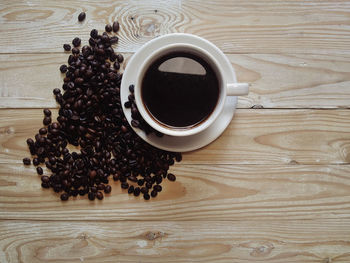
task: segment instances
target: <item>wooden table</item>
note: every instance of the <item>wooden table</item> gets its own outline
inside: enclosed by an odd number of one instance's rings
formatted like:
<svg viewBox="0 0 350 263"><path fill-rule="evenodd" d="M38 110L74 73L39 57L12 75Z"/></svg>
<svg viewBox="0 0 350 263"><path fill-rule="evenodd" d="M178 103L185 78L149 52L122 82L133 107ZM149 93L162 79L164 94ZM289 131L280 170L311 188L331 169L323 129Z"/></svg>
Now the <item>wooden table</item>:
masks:
<svg viewBox="0 0 350 263"><path fill-rule="evenodd" d="M308 262L331 263L350 262L350 1L325 0L304 1L230 0L197 1L177 0L153 1L63 1L46 0L39 1L1 0L0 5L0 212L0 262ZM223 135L213 143L200 150L184 154L183 161L170 168L177 176L177 182L164 184L165 189L159 197L147 202L124 193L116 183L111 195L102 201L91 202L84 198L62 202L52 190L43 190L34 167L25 168L20 160L28 154L25 140L35 134L42 121L42 107L58 108L52 96L52 89L62 85L62 77L58 69L68 59L61 46L79 35L86 44L90 30L96 28L102 31L105 24L119 19L121 25L119 51L129 57L143 44L157 36L174 32L185 32L199 35L213 42L225 52L236 70L239 81L253 83L248 97L240 97L235 117ZM82 23L77 23L77 15L84 10L88 18Z"/></svg>

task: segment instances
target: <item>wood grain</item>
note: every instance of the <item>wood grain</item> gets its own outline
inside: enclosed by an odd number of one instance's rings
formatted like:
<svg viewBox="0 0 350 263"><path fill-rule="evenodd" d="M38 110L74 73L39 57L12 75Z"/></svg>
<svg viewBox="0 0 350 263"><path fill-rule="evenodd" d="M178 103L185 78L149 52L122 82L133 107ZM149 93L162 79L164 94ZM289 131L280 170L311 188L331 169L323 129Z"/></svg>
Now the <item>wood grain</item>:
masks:
<svg viewBox="0 0 350 263"><path fill-rule="evenodd" d="M239 109L226 131L215 141L209 145L199 150L185 154L183 163L200 164L329 164L350 164L350 110L275 110ZM15 110L1 109L0 114L0 163L20 163L23 157L28 156L29 152L25 141L29 137L33 137L42 125L43 114L41 109L19 109ZM53 116L57 116L56 109Z"/></svg>
<svg viewBox="0 0 350 263"><path fill-rule="evenodd" d="M58 195L50 189L41 189L40 179L36 174L34 166L28 168L18 164L0 164L0 219L61 220L59 221L72 220L76 221L85 220L93 221L114 220L142 221L147 220L194 220L198 221L265 220L310 219L350 219L350 165L197 165L184 165L180 163L170 168L177 176L176 182L163 181L163 190L158 197L149 201L145 201L140 197L136 197L129 195L120 187L120 183L111 181L112 193L106 196L103 201L89 201L86 196L73 198L68 202L61 202Z"/></svg>
<svg viewBox="0 0 350 263"><path fill-rule="evenodd" d="M239 97L238 108L262 107L267 108L350 108L350 56L321 55L317 56L311 55L296 55L252 54L248 55L230 54L228 57L235 69L239 81L252 83L250 95ZM44 54L0 55L0 108L30 108L57 107L51 91L62 86L62 76L58 69L60 65L66 63L68 54ZM124 67L132 54L127 52Z"/></svg>
<svg viewBox="0 0 350 263"><path fill-rule="evenodd" d="M214 43L226 53L272 53L313 54L349 54L350 36L349 24L350 2L345 0L331 1L271 1L267 0L259 1L231 1L217 0L213 1L185 0L163 1L117 1L113 0L95 1L45 1L44 5L42 1L2 0L0 8L1 31L3 36L0 40L1 53L61 52L63 43L69 42L76 36L80 36L84 41L88 40L89 32L92 28L103 29L105 24L118 19L122 26L119 36L121 40L118 50L125 52L133 52L146 42L160 35L176 32L183 32L195 34L206 38ZM87 19L82 23L78 23L77 18L79 13L84 10L87 14Z"/></svg>
<svg viewBox="0 0 350 263"><path fill-rule="evenodd" d="M274 222L268 221L210 222L210 226L205 222L168 222L164 221L152 222L101 222L97 223L59 222L0 221L0 227L1 236L0 245L2 252L0 256L1 262L120 262L231 262L244 263L248 262L295 263L303 262L308 263L346 263L350 261L350 220L335 220L295 221L291 220Z"/></svg>

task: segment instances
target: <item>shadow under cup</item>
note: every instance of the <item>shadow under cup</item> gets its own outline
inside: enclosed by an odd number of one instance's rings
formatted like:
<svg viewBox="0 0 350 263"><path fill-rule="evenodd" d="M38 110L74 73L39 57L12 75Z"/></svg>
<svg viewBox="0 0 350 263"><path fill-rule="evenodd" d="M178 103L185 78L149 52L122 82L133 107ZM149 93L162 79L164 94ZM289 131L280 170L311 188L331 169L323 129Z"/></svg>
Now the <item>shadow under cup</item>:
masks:
<svg viewBox="0 0 350 263"><path fill-rule="evenodd" d="M144 61L140 68L135 87L135 98L138 109L141 115L148 124L158 131L168 135L177 136L186 136L195 134L207 128L218 116L222 111L226 95L226 88L223 76L217 62L209 53L198 47L186 44L176 44L164 47L151 54L148 59Z"/></svg>

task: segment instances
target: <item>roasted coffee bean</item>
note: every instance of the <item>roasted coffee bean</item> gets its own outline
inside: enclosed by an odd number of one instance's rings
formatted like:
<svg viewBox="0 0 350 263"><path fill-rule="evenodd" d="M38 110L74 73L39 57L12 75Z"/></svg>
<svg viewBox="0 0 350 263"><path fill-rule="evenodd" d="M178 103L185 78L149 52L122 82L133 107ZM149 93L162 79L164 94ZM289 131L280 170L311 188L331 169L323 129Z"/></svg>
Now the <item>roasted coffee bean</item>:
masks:
<svg viewBox="0 0 350 263"><path fill-rule="evenodd" d="M26 140L28 146L34 146L34 142L33 139L29 138Z"/></svg>
<svg viewBox="0 0 350 263"><path fill-rule="evenodd" d="M72 54L76 55L80 53L80 49L76 47L75 46L72 50Z"/></svg>
<svg viewBox="0 0 350 263"><path fill-rule="evenodd" d="M38 163L40 163L38 158L33 158L33 165L36 166L40 164Z"/></svg>
<svg viewBox="0 0 350 263"><path fill-rule="evenodd" d="M97 38L98 36L98 31L96 29L92 29L90 33L90 36L93 38Z"/></svg>
<svg viewBox="0 0 350 263"><path fill-rule="evenodd" d="M72 41L73 46L76 47L80 46L81 42L81 39L77 37L75 37Z"/></svg>
<svg viewBox="0 0 350 263"><path fill-rule="evenodd" d="M135 187L134 192L133 191L134 196L139 196L140 194L140 188L139 187Z"/></svg>
<svg viewBox="0 0 350 263"><path fill-rule="evenodd" d="M111 32L112 30L112 26L109 24L108 23L105 27L105 31L107 32Z"/></svg>
<svg viewBox="0 0 350 263"><path fill-rule="evenodd" d="M119 31L119 26L120 28L119 24L120 23L116 21L113 23L112 30L113 28L113 32L115 32L115 33Z"/></svg>
<svg viewBox="0 0 350 263"><path fill-rule="evenodd" d="M42 188L52 188L56 192L65 192L68 196L87 195L90 200L103 198L103 191L107 194L111 192L111 186L107 184L111 175L115 181L120 181L122 187L137 196L141 193L148 198L161 191L162 176L166 176L170 165L182 159L181 154L172 153L154 148L138 137L130 127L133 126L143 130L147 135L151 132L158 136L162 135L153 129L143 120L136 107L134 94L134 86L130 85L129 90L130 94L126 106L130 108L133 121L130 126L123 114L122 102L120 96L120 86L123 74L118 72L124 59L122 54L115 53L112 45L118 42L118 36L111 36L105 32L101 35L94 28L90 33L89 45L84 45L80 51L81 40L77 37L73 41L73 50L68 43L64 45L64 50L72 50L72 54L68 57L68 64L61 68L65 75L63 80L62 91L57 87L53 91L55 99L59 106L57 121L52 123L51 114L45 114L44 125L35 136L35 141L29 138L27 142L31 155L38 155L33 160L33 164L45 163L51 177L42 177ZM116 22L111 26L106 26L106 31L118 31L120 25ZM67 148L69 144L80 147L80 151L70 152ZM37 166L37 174L43 174L42 168ZM128 184L137 183L139 187Z"/></svg>
<svg viewBox="0 0 350 263"><path fill-rule="evenodd" d="M149 189L145 187L143 187L140 189L141 193L146 194L144 193L148 193Z"/></svg>
<svg viewBox="0 0 350 263"><path fill-rule="evenodd" d="M92 201L96 199L95 198L96 194L92 192L89 192L88 195L88 199Z"/></svg>
<svg viewBox="0 0 350 263"><path fill-rule="evenodd" d="M39 133L40 135L44 135L47 134L47 129L43 127L44 128L39 129Z"/></svg>
<svg viewBox="0 0 350 263"><path fill-rule="evenodd" d="M132 93L134 93L134 85L132 84L130 85L129 86L129 91Z"/></svg>
<svg viewBox="0 0 350 263"><path fill-rule="evenodd" d="M63 47L65 51L70 51L71 50L71 46L68 44L64 44Z"/></svg>
<svg viewBox="0 0 350 263"><path fill-rule="evenodd" d="M145 200L149 200L150 199L150 195L148 193L144 193L143 196Z"/></svg>
<svg viewBox="0 0 350 263"><path fill-rule="evenodd" d="M117 62L114 62L113 67L117 70L121 69L120 68L120 66L119 62L115 61ZM115 57L114 61L116 59Z"/></svg>
<svg viewBox="0 0 350 263"><path fill-rule="evenodd" d="M96 193L96 197L98 200L102 200L104 197L103 193L100 191L99 191Z"/></svg>
<svg viewBox="0 0 350 263"><path fill-rule="evenodd" d="M157 196L158 192L156 190L152 190L151 193L151 195L153 198Z"/></svg>
<svg viewBox="0 0 350 263"><path fill-rule="evenodd" d="M30 165L31 163L31 162L30 158L23 158L23 164L26 165Z"/></svg>
<svg viewBox="0 0 350 263"><path fill-rule="evenodd" d="M39 165L36 169L38 175L42 175L43 174L43 170Z"/></svg>
<svg viewBox="0 0 350 263"><path fill-rule="evenodd" d="M171 181L175 181L176 180L176 176L174 174L170 173L167 174L167 179Z"/></svg>
<svg viewBox="0 0 350 263"><path fill-rule="evenodd" d="M51 122L51 117L45 117L43 120L43 124L45 125L49 125Z"/></svg>
<svg viewBox="0 0 350 263"><path fill-rule="evenodd" d="M63 193L63 195L62 193L60 197L62 201L67 201L69 199L69 195L67 193Z"/></svg>
<svg viewBox="0 0 350 263"><path fill-rule="evenodd" d="M129 185L127 182L123 182L122 184L121 182L121 188L126 189L128 189Z"/></svg>
<svg viewBox="0 0 350 263"><path fill-rule="evenodd" d="M104 191L107 195L108 194L111 192L111 186L110 185L106 185Z"/></svg>
<svg viewBox="0 0 350 263"><path fill-rule="evenodd" d="M122 54L117 54L117 60L120 64L121 63L124 61L124 58Z"/></svg>
<svg viewBox="0 0 350 263"><path fill-rule="evenodd" d="M78 21L81 22L84 20L85 20L86 16L86 13L85 12L81 12L78 17Z"/></svg>
<svg viewBox="0 0 350 263"><path fill-rule="evenodd" d="M42 182L45 183L49 183L50 180L48 176L42 176L41 179Z"/></svg>
<svg viewBox="0 0 350 263"><path fill-rule="evenodd" d="M134 186L130 186L128 190L128 193L131 194L134 192Z"/></svg>
<svg viewBox="0 0 350 263"><path fill-rule="evenodd" d="M60 69L61 73L66 73L68 68L67 66L63 64L63 65L60 66Z"/></svg>

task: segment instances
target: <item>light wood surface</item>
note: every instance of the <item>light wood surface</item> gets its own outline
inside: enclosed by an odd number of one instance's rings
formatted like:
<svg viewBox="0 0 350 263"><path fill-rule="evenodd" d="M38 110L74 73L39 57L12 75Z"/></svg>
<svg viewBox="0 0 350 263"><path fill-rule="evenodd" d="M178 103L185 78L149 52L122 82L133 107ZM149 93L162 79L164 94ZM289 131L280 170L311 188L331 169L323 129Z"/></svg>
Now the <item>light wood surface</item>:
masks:
<svg viewBox="0 0 350 263"><path fill-rule="evenodd" d="M230 0L201 1L197 0L131 1L104 0L100 1L2 0L0 6L0 262L230 262L350 263L350 17L350 1L310 0L306 1ZM162 193L154 200L147 201L128 195L120 187L119 183L111 182L112 192L104 200L91 202L85 197L62 203L53 191L42 189L34 167L23 167L22 158L29 155L25 141L29 137L33 137L42 124L42 108L49 107L57 117L57 106L52 95L52 89L62 85L62 77L58 69L68 59L61 46L79 35L85 43L92 28L103 30L105 24L117 20L121 23L120 42L116 50L124 53L127 62L136 50L146 42L158 36L175 32L191 33L207 38L225 52L236 71L238 81L252 83L250 95L238 99L238 109L228 129L213 143L202 149L184 154L182 162L170 168L177 176L176 182L164 182ZM87 20L78 24L77 15L86 10Z"/></svg>
<svg viewBox="0 0 350 263"><path fill-rule="evenodd" d="M311 262L328 263L332 262L345 263L350 262L349 244L350 226L348 221L340 219L334 220L315 220L309 221L289 220L287 225L284 221L254 221L210 222L209 226L207 222L184 221L180 222L159 221L127 222L89 222L82 224L78 222L48 222L0 221L0 229L3 233L0 243L0 247L4 252L0 257L1 262L21 260L35 263L40 262L143 262L187 262L189 258L194 262L234 262L241 263L270 262L274 263Z"/></svg>

